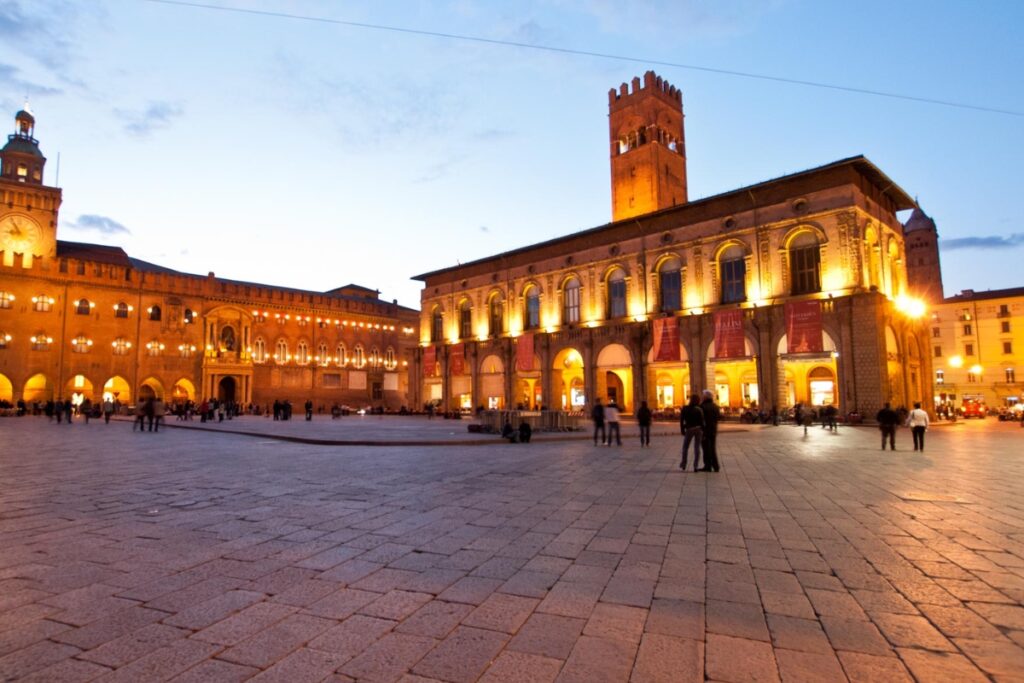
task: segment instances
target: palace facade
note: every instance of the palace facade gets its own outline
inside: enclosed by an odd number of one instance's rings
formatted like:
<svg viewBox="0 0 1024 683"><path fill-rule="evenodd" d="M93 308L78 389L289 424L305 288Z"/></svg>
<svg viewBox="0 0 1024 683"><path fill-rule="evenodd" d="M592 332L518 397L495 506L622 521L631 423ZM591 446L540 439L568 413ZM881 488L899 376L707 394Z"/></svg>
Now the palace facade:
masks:
<svg viewBox="0 0 1024 683"><path fill-rule="evenodd" d="M418 311L381 300L378 291L353 284L323 293L183 273L131 258L121 248L57 240L61 189L43 185L45 159L34 136L35 119L29 111L16 113L16 127L0 155L0 401L41 401L63 397L98 400L109 395L125 404L149 395L169 400L217 398L242 403L268 404L279 398L300 404L311 398L318 407L336 404L397 410L409 402L408 364L418 340Z"/></svg>
<svg viewBox="0 0 1024 683"><path fill-rule="evenodd" d="M610 151L613 223L422 275L420 343L410 382L418 400L451 409L478 407L583 410L597 399L614 400L630 413L644 400L654 409L678 408L694 393L710 387L725 407L787 407L803 402L873 415L884 401L903 407L920 400L930 409L932 365L923 303L911 297L904 230L896 212L916 207L910 196L865 157L853 157L696 201L688 201L682 102L680 90L650 72L609 93Z"/></svg>

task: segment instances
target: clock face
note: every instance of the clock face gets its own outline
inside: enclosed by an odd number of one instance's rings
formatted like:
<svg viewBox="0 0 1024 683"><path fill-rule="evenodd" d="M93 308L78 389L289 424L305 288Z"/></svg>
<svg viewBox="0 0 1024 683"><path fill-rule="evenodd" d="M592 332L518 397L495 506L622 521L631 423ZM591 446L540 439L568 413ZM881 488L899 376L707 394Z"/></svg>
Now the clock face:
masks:
<svg viewBox="0 0 1024 683"><path fill-rule="evenodd" d="M19 253L30 253L40 242L42 235L41 229L37 223L28 217L15 215L0 219L0 248Z"/></svg>

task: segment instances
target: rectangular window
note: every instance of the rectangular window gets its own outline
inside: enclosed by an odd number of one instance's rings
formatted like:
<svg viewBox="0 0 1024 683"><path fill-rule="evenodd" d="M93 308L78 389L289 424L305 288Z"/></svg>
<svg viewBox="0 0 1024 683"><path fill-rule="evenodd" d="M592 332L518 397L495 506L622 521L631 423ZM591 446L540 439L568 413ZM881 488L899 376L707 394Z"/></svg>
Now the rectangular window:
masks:
<svg viewBox="0 0 1024 683"><path fill-rule="evenodd" d="M1013 352L1012 346L1012 342L1008 341L1003 341L1003 354L1012 354Z"/></svg>
<svg viewBox="0 0 1024 683"><path fill-rule="evenodd" d="M472 336L472 310L467 306L460 310L460 338L467 339Z"/></svg>
<svg viewBox="0 0 1024 683"><path fill-rule="evenodd" d="M967 381L970 383L975 383L979 380L978 379L977 375L973 372L968 372L967 377Z"/></svg>
<svg viewBox="0 0 1024 683"><path fill-rule="evenodd" d="M963 334L964 336L968 336L972 335L973 331L972 329L972 325L968 324L964 324L966 325L963 325Z"/></svg>
<svg viewBox="0 0 1024 683"><path fill-rule="evenodd" d="M527 295L526 302L526 329L537 329L540 325L540 305L539 294L532 293Z"/></svg>
<svg viewBox="0 0 1024 683"><path fill-rule="evenodd" d="M9 292L0 292L0 309L8 309L12 308L12 304L15 299L14 295Z"/></svg>
<svg viewBox="0 0 1024 683"><path fill-rule="evenodd" d="M580 319L580 289L577 285L573 287L567 287L564 291L564 311L563 322L567 324L578 323Z"/></svg>
<svg viewBox="0 0 1024 683"><path fill-rule="evenodd" d="M681 272L678 270L668 270L660 272L661 311L666 313L677 312L681 307Z"/></svg>
<svg viewBox="0 0 1024 683"><path fill-rule="evenodd" d="M1001 333L1010 333L1011 330L1009 321L1001 321Z"/></svg>
<svg viewBox="0 0 1024 683"><path fill-rule="evenodd" d="M966 344L965 347L965 355L968 356L973 356L974 354L974 348L973 344Z"/></svg>
<svg viewBox="0 0 1024 683"><path fill-rule="evenodd" d="M1014 368L1006 368L1005 371L1006 383L1015 383L1015 372Z"/></svg>
<svg viewBox="0 0 1024 683"><path fill-rule="evenodd" d="M936 384L944 384L944 370L935 370Z"/></svg>
<svg viewBox="0 0 1024 683"><path fill-rule="evenodd" d="M442 341L443 337L443 318L441 313L437 312L432 316L431 329L431 341L436 342Z"/></svg>
<svg viewBox="0 0 1024 683"><path fill-rule="evenodd" d="M938 338L942 335L941 334L940 328L936 327L932 328L932 334L934 338Z"/></svg>
<svg viewBox="0 0 1024 683"><path fill-rule="evenodd" d="M935 346L934 349L934 356L938 358L942 356L942 351L941 346Z"/></svg>
<svg viewBox="0 0 1024 683"><path fill-rule="evenodd" d="M1010 315L1008 304L1001 304L999 308L998 315L1000 317L1006 317Z"/></svg>
<svg viewBox="0 0 1024 683"><path fill-rule="evenodd" d="M626 284L625 280L617 280L609 283L609 318L619 318L626 316Z"/></svg>
<svg viewBox="0 0 1024 683"><path fill-rule="evenodd" d="M721 261L722 304L742 302L746 300L745 285L745 259L740 258Z"/></svg>
<svg viewBox="0 0 1024 683"><path fill-rule="evenodd" d="M820 280L820 249L818 245L810 245L810 246L795 248L790 251L792 284L792 294L797 295L817 292L821 291Z"/></svg>

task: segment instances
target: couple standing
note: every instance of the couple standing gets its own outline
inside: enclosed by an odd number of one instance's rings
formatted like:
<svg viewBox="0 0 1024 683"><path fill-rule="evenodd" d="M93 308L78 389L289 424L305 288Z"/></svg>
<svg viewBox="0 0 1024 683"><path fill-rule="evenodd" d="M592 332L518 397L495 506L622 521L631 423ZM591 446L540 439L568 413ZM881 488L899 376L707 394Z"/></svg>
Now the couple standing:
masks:
<svg viewBox="0 0 1024 683"><path fill-rule="evenodd" d="M680 417L681 432L684 436L680 468L686 470L689 446L692 442L694 456L693 463L694 471L718 472L720 468L716 448L717 428L721 413L713 398L713 393L709 390L703 390L703 402L695 395L691 396L688 405L683 408ZM700 467L702 448L704 466Z"/></svg>

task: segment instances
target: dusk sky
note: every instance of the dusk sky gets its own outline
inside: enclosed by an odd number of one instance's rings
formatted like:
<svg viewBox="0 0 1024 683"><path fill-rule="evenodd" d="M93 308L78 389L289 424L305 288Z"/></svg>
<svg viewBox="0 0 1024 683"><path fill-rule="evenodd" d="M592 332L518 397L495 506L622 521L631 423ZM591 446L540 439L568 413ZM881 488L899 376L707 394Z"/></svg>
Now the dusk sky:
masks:
<svg viewBox="0 0 1024 683"><path fill-rule="evenodd" d="M577 55L330 23L137 0L5 1L0 4L0 110L9 134L26 94L37 119L36 137L48 159L45 182L64 188L59 238L123 246L132 256L184 271L320 291L352 282L381 289L381 296L418 308L420 287L414 275L606 223L610 220L607 91L651 68L683 91L690 198L700 198L862 153L905 189L939 225L945 293L1023 286L1024 226L1016 216L1024 182L1024 45L1024 3L752 0L633 2L603 0L400 2L212 0L207 4L619 55L636 61ZM746 72L1006 110L998 113L694 70L681 65Z"/></svg>

